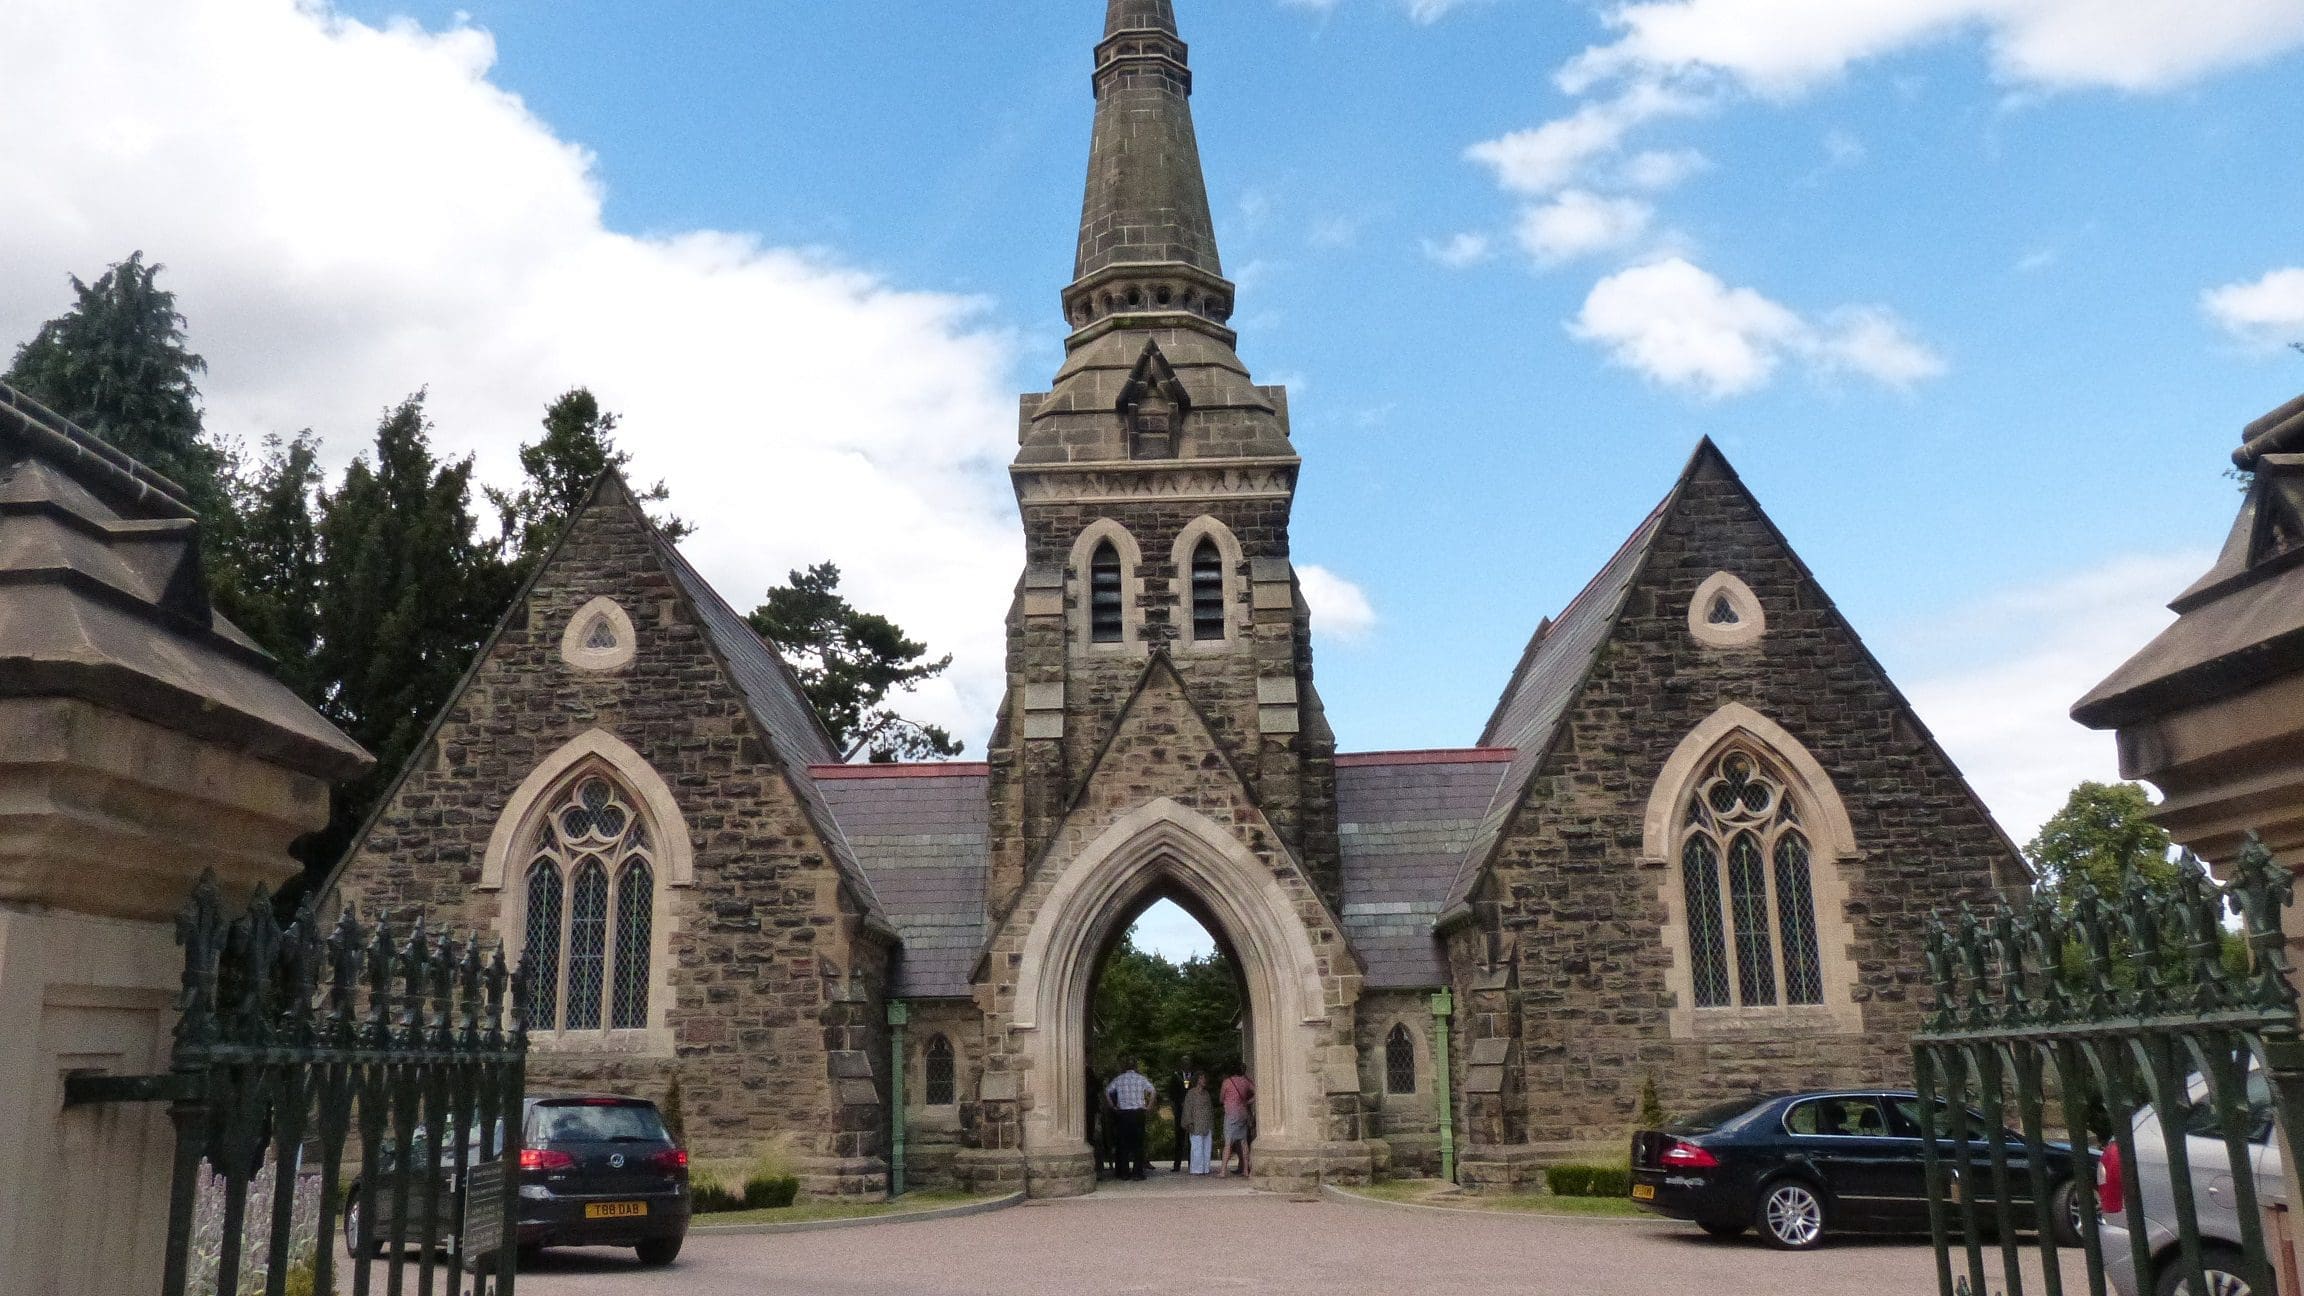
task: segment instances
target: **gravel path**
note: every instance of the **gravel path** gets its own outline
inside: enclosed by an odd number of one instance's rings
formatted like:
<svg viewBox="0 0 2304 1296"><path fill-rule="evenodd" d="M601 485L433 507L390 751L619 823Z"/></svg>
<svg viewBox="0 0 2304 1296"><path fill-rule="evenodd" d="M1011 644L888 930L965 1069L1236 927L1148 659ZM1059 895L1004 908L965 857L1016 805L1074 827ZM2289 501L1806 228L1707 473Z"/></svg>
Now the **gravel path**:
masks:
<svg viewBox="0 0 2304 1296"><path fill-rule="evenodd" d="M555 1251L519 1279L522 1296L676 1293L680 1296L753 1296L766 1292L827 1296L1016 1296L1199 1292L1324 1296L1443 1291L1453 1295L1556 1293L1566 1296L1642 1296L1686 1292L1814 1296L1927 1296L1935 1287L1931 1255L1924 1242L1851 1240L1800 1256L1769 1251L1747 1238L1720 1244L1692 1227L1659 1220L1593 1220L1419 1211L1379 1205L1258 1195L1108 1192L1081 1199L1031 1203L979 1216L767 1237L691 1237L680 1261L668 1270L643 1270L626 1251Z"/></svg>

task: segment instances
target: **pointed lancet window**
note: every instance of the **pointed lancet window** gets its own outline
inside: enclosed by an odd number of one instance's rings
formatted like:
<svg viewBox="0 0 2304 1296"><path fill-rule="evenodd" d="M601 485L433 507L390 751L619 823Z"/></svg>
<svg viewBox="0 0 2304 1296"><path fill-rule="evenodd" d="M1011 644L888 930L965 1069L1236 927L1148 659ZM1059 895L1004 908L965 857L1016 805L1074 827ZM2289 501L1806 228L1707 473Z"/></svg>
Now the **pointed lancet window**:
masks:
<svg viewBox="0 0 2304 1296"><path fill-rule="evenodd" d="M1223 640L1226 636L1225 577L1222 553L1213 538L1202 537L1194 549L1191 563L1190 584L1192 634L1195 641Z"/></svg>
<svg viewBox="0 0 2304 1296"><path fill-rule="evenodd" d="M1733 748L1715 761L1688 801L1682 829L1681 866L1695 1007L1820 1004L1824 1001L1809 844L1786 784L1751 753Z"/></svg>
<svg viewBox="0 0 2304 1296"><path fill-rule="evenodd" d="M629 794L599 773L578 777L553 800L535 830L532 861L524 877L523 958L530 976L530 1026L541 1031L590 1031L646 1028L649 1018L656 880L650 835Z"/></svg>
<svg viewBox="0 0 2304 1296"><path fill-rule="evenodd" d="M1123 570L1118 551L1109 539L1098 543L1090 561L1089 602L1090 639L1097 643L1119 643L1125 639L1125 612L1123 596Z"/></svg>
<svg viewBox="0 0 2304 1296"><path fill-rule="evenodd" d="M924 1073L923 1100L928 1106L947 1106L956 1102L956 1072L954 1051L948 1038L940 1033L929 1038L924 1055Z"/></svg>
<svg viewBox="0 0 2304 1296"><path fill-rule="evenodd" d="M1413 1040L1405 1024L1397 1022L1388 1034L1385 1047L1386 1092L1396 1096L1416 1093L1416 1064Z"/></svg>

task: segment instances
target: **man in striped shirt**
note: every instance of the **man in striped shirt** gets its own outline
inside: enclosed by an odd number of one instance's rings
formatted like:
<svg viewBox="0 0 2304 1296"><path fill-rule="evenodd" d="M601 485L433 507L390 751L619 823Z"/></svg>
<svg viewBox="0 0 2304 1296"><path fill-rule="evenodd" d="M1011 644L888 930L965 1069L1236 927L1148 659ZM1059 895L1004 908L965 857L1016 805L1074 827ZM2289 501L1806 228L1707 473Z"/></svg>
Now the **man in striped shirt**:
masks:
<svg viewBox="0 0 2304 1296"><path fill-rule="evenodd" d="M1142 1074L1140 1060L1106 1085L1105 1095L1117 1117L1118 1148L1116 1178L1143 1180L1148 1170L1145 1144L1146 1124L1149 1110L1157 1102L1157 1087Z"/></svg>

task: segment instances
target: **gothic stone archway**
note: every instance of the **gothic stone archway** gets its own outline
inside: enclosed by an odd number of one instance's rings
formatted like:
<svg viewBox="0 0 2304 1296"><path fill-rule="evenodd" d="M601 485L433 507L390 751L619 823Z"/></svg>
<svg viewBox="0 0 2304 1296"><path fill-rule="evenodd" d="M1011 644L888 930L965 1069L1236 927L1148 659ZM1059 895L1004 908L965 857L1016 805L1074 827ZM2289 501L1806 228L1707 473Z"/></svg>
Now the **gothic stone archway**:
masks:
<svg viewBox="0 0 2304 1296"><path fill-rule="evenodd" d="M1067 861L1053 862L1010 919L1023 933L1012 962L993 951L994 1002L1005 1008L1013 1080L987 1080L986 1099L1016 1102L1013 1151L1021 1154L1026 1189L1039 1197L1088 1192L1095 1182L1086 1140L1087 1106L1079 1081L1087 1050L1089 1002L1100 958L1124 924L1154 895L1171 895L1204 924L1232 956L1245 989L1250 1068L1259 1088L1257 1180L1282 1184L1315 1178L1325 1165L1331 1177L1364 1177L1368 1168L1354 1102L1332 1101L1359 1092L1352 1025L1359 971L1316 895L1289 871L1276 870L1222 825L1170 798L1158 798L1117 819ZM990 1130L1009 1124L996 1118L982 1122Z"/></svg>

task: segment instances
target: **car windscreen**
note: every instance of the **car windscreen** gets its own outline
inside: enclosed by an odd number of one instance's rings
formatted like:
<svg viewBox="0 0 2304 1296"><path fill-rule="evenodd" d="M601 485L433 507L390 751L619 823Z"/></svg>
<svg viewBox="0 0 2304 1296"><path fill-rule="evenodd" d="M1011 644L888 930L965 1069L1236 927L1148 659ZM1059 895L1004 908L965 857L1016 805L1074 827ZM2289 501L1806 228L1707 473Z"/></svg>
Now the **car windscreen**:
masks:
<svg viewBox="0 0 2304 1296"><path fill-rule="evenodd" d="M1669 1121L1663 1128L1666 1132L1676 1134L1705 1134L1733 1128L1760 1105L1760 1099L1748 1097L1707 1107L1692 1114Z"/></svg>
<svg viewBox="0 0 2304 1296"><path fill-rule="evenodd" d="M533 1144L564 1142L670 1142L658 1111L652 1105L578 1103L574 1104L541 1104L534 1110L535 1125L529 1141Z"/></svg>

